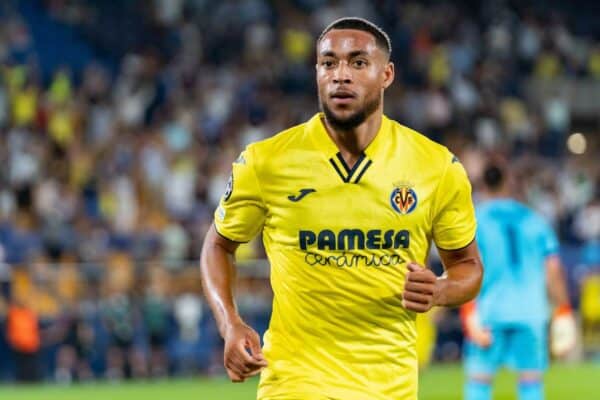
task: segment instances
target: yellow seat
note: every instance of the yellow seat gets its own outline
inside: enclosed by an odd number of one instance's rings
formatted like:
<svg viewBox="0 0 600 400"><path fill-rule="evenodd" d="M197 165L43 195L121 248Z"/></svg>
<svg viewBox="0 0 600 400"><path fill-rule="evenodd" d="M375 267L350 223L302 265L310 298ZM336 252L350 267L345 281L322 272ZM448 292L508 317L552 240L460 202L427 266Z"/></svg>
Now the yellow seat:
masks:
<svg viewBox="0 0 600 400"><path fill-rule="evenodd" d="M594 275L587 278L583 283L581 289L581 306L580 304L582 319L583 317L584 324L594 324L600 322L600 275Z"/></svg>

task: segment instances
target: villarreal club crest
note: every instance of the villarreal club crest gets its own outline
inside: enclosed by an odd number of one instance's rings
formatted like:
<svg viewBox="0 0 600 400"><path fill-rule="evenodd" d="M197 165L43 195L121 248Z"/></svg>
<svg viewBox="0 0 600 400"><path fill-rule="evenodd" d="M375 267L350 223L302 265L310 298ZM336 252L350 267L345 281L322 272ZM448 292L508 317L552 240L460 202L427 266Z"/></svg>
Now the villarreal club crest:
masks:
<svg viewBox="0 0 600 400"><path fill-rule="evenodd" d="M417 195L411 184L400 182L397 183L394 183L394 188L390 196L390 203L393 209L401 215L405 215L411 213L416 208L418 201Z"/></svg>

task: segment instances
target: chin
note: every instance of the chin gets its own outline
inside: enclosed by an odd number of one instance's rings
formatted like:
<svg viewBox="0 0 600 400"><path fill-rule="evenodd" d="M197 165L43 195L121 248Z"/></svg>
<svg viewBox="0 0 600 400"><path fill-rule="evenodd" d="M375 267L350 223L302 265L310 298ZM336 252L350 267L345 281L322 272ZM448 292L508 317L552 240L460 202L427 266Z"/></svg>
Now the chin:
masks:
<svg viewBox="0 0 600 400"><path fill-rule="evenodd" d="M329 114L334 116L337 118L342 120L346 119L350 119L360 113L354 108L350 105L327 104L327 108L329 112Z"/></svg>
<svg viewBox="0 0 600 400"><path fill-rule="evenodd" d="M339 129L345 131L351 130L363 123L366 118L364 114L356 112L350 112L342 113L336 112L332 110L326 110L325 116L330 124Z"/></svg>
<svg viewBox="0 0 600 400"><path fill-rule="evenodd" d="M358 103L354 104L334 104L327 102L320 102L320 107L329 123L340 130L352 130L360 125L371 115L375 112L380 103L378 98L377 98L360 107Z"/></svg>
<svg viewBox="0 0 600 400"><path fill-rule="evenodd" d="M344 122L354 119L358 113L352 110L347 110L343 109L341 110L333 108L335 109L331 110L331 115L337 120Z"/></svg>

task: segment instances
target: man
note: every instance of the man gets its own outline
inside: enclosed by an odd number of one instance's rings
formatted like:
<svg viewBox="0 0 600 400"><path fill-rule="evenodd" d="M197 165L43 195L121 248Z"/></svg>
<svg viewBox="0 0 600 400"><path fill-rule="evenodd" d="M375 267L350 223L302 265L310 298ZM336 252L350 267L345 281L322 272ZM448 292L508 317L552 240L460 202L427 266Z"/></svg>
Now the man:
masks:
<svg viewBox="0 0 600 400"><path fill-rule="evenodd" d="M15 364L17 382L37 382L43 379L39 365L40 359L41 339L39 323L39 317L36 311L31 307L32 303L24 292L15 290L7 311L6 321L6 335L7 341L13 352L13 357Z"/></svg>
<svg viewBox="0 0 600 400"><path fill-rule="evenodd" d="M461 311L468 340L465 349L465 360L467 376L465 394L466 400L480 400L491 399L492 383L495 372L504 363L516 369L519 374L518 394L520 400L541 400L543 396L542 373L547 363L547 348L546 333L549 311L547 293L557 306L554 337L556 353L566 353L574 343L574 324L558 254L558 241L550 226L538 215L522 204L509 198L510 190L506 173L497 165L491 164L484 169L483 178L485 199L477 208L478 231L477 237L486 271L481 290L475 301L464 306Z"/></svg>
<svg viewBox="0 0 600 400"><path fill-rule="evenodd" d="M394 79L394 65L389 61L391 45L386 34L372 23L358 18L344 18L328 26L317 41L317 81L322 112L305 123L248 147L233 164L233 174L215 215L215 223L206 236L201 259L204 290L225 341L224 362L230 379L237 382L262 371L258 399L415 399L417 394L417 359L415 345L415 313L428 311L433 306L457 306L476 296L483 272L474 240L476 226L469 182L462 166L447 149L383 116L383 93ZM271 281L274 293L272 316L261 353L259 336L237 314L232 292L235 279L233 256L238 243L247 241L261 231L271 266ZM440 280L424 266L432 238L439 248L447 272Z"/></svg>

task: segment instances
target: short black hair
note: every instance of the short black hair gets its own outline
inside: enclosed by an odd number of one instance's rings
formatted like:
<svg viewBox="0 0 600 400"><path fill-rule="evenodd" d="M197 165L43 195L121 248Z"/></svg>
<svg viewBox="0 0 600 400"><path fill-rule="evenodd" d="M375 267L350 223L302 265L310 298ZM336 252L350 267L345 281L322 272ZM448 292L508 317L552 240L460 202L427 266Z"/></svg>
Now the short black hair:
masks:
<svg viewBox="0 0 600 400"><path fill-rule="evenodd" d="M484 168L483 175L483 182L489 189L494 191L499 189L505 181L505 173L503 169L499 165L495 164L489 164Z"/></svg>
<svg viewBox="0 0 600 400"><path fill-rule="evenodd" d="M325 35L332 30L343 29L349 29L365 31L373 35L377 46L383 50L389 58L392 50L391 44L391 40L385 31L373 23L365 19L357 17L345 17L334 21L325 28L319 36L316 43L319 44Z"/></svg>

